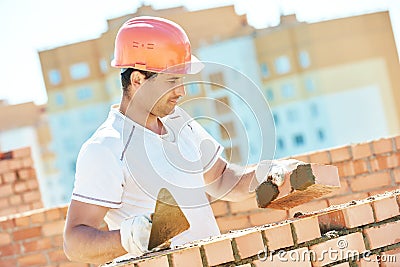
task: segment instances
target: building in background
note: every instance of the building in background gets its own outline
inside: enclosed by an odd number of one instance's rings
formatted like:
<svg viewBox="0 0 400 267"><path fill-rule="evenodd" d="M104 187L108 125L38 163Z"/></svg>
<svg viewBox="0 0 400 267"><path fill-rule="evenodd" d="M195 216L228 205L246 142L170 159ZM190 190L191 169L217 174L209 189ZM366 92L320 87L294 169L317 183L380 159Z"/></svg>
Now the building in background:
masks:
<svg viewBox="0 0 400 267"><path fill-rule="evenodd" d="M4 152L14 150L23 147L30 147L32 156L33 163L38 179L41 191L45 192L42 198L43 204L49 206L59 201L59 197L65 193L62 187L59 187L57 179L60 175L60 171L54 168L54 164L55 154L49 148L52 139L47 121L46 111L44 106L38 106L31 102L24 103L13 105L9 105L4 101L0 101L0 151Z"/></svg>
<svg viewBox="0 0 400 267"><path fill-rule="evenodd" d="M183 7L155 10L148 6L142 6L136 13L108 20L108 30L98 38L41 51L39 53L48 99L48 119L52 137L50 148L55 157L54 166L59 172L56 180L64 192L56 204L68 201L73 185L76 158L80 147L106 117L111 104L119 102L120 92L119 71L108 66L113 57L114 39L118 29L129 18L140 15L152 15L164 17L180 24L187 32L192 43L193 52L203 60L227 65L248 77L258 86L271 108L277 131L273 135L276 147L275 157L283 157L313 150L395 134L400 131L400 68L388 12L382 12L315 23L299 23L294 15L282 16L280 26L257 30L247 24L246 16L236 14L233 6L229 6L189 12ZM262 150L271 150L271 144L261 148L255 140L261 140L249 112L242 108L242 104L225 90L206 83L194 83L187 86L187 95L183 100L186 110L195 117L212 119L199 120L220 142L227 146L226 156L235 162L255 162ZM236 84L235 78L222 71L211 72L207 71L196 77L202 81L231 86ZM197 100L201 97L216 99L215 103L222 103L240 112L242 124L219 105ZM245 151L248 155L243 157Z"/></svg>

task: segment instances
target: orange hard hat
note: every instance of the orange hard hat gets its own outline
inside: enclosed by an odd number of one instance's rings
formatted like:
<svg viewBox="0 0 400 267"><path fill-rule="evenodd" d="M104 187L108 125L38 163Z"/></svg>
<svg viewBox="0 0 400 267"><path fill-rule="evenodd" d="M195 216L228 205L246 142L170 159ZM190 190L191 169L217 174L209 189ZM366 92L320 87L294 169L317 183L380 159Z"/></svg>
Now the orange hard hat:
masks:
<svg viewBox="0 0 400 267"><path fill-rule="evenodd" d="M168 73L191 74L199 72L204 66L191 53L191 44L184 30L177 24L169 20L157 17L145 16L139 16L131 19L125 22L118 31L115 41L114 59L112 60L111 65L118 68L131 68L160 73Z"/></svg>

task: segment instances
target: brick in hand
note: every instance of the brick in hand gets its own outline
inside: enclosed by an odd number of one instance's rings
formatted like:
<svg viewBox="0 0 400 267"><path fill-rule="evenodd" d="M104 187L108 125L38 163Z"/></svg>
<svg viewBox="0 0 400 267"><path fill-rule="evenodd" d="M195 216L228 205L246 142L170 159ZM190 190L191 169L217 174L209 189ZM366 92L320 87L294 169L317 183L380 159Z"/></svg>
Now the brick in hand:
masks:
<svg viewBox="0 0 400 267"><path fill-rule="evenodd" d="M256 188L256 197L259 208L270 208L287 210L291 208L328 194L340 188L340 182L337 167L332 165L325 165L312 163L310 164L303 164L299 166L289 174L286 175L286 180L282 186L278 187L270 181L265 181Z"/></svg>

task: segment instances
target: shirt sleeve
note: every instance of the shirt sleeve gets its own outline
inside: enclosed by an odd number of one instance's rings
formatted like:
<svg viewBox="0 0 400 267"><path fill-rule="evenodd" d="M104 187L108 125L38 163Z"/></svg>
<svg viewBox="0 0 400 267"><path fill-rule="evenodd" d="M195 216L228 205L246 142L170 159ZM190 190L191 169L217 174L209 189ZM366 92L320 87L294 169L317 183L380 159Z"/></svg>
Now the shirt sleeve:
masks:
<svg viewBox="0 0 400 267"><path fill-rule="evenodd" d="M77 158L75 180L74 187L72 195L72 199L86 203L112 208L120 208L122 204L123 185L124 177L121 163L115 155L106 147L98 143L93 143L83 146Z"/></svg>

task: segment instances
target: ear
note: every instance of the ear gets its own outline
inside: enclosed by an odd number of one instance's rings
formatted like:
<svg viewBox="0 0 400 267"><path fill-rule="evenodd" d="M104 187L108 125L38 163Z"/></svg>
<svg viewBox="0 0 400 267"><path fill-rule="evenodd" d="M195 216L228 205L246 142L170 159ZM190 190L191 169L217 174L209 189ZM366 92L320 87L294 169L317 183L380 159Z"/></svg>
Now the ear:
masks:
<svg viewBox="0 0 400 267"><path fill-rule="evenodd" d="M135 88L137 88L142 85L145 79L145 76L139 72L137 71L133 71L131 74L130 79L131 85Z"/></svg>

